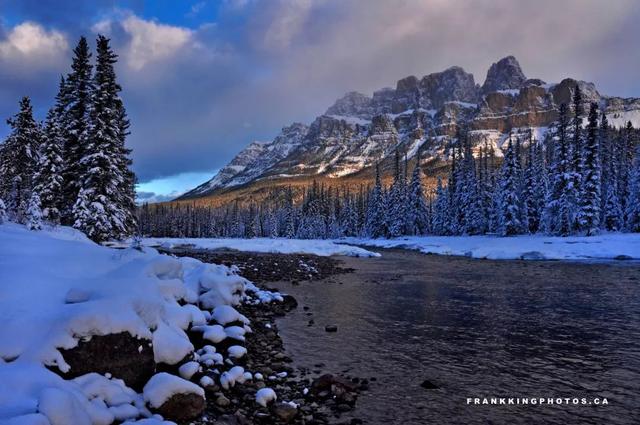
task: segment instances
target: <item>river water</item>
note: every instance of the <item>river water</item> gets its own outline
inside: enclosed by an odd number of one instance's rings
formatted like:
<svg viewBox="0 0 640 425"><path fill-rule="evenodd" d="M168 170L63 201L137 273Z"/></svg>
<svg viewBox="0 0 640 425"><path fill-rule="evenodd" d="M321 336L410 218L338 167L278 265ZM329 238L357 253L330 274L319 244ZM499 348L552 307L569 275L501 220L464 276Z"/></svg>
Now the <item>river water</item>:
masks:
<svg viewBox="0 0 640 425"><path fill-rule="evenodd" d="M430 256L404 251L388 250L378 259L344 258L345 264L356 272L295 286L282 281L274 285L298 298L299 308L278 321L280 333L295 365L315 369L314 365L325 364L321 369L374 380L369 391L360 396L353 415L369 424L538 424L640 424L640 267L636 264L596 264L475 260L465 258ZM589 404L537 405L476 405L467 403L467 398L527 398L584 397ZM427 379L440 388L424 390L419 384ZM324 327L329 324L338 325L338 333L326 333ZM595 397L607 399L608 405L593 405ZM314 326L308 326L309 319L315 320Z"/></svg>

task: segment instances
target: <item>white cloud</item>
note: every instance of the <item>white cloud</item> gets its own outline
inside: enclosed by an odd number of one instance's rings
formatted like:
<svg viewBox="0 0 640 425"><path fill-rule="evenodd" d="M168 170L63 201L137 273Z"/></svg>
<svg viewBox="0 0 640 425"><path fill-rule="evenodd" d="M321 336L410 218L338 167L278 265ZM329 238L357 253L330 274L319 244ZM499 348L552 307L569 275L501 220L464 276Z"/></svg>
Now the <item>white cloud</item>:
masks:
<svg viewBox="0 0 640 425"><path fill-rule="evenodd" d="M47 31L41 25L31 22L24 22L10 29L5 40L0 40L0 58L9 61L20 61L29 60L35 62L45 63L52 58L59 58L69 47L68 42L64 34L55 30Z"/></svg>
<svg viewBox="0 0 640 425"><path fill-rule="evenodd" d="M184 48L189 45L194 46L193 31L187 28L169 25L142 19L134 15L130 15L118 22L110 20L100 21L91 28L96 33L103 33L108 34L112 32L112 26L116 24L120 25L129 38L128 42L124 47L123 57L130 68L139 71L148 64L164 60L170 60Z"/></svg>
<svg viewBox="0 0 640 425"><path fill-rule="evenodd" d="M275 2L270 5L272 12L268 25L263 35L263 45L269 49L285 49L289 47L297 35L303 31L305 24L310 16L313 4L312 0L281 0L276 4Z"/></svg>

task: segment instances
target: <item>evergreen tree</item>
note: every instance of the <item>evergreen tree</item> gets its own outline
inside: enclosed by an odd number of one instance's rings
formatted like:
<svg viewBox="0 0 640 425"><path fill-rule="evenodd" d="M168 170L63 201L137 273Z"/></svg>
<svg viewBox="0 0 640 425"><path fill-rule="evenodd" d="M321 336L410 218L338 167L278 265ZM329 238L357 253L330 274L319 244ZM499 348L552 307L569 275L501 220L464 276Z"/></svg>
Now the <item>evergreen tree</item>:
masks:
<svg viewBox="0 0 640 425"><path fill-rule="evenodd" d="M63 152L64 138L60 124L63 118L63 102L62 98L65 83L63 78L60 84L60 90L56 99L56 105L48 113L45 125L39 165L36 177L36 190L41 198L42 213L43 219L53 224L59 224L61 216L61 211L64 207L63 187L64 181L62 175L64 168Z"/></svg>
<svg viewBox="0 0 640 425"><path fill-rule="evenodd" d="M0 197L0 224L3 224L6 220L7 222L7 214L6 207L4 202Z"/></svg>
<svg viewBox="0 0 640 425"><path fill-rule="evenodd" d="M134 230L131 226L134 213L132 202L127 196L128 188L131 184L128 168L129 161L124 146L123 128L128 127L128 122L123 123L123 110L119 94L121 88L117 83L113 66L118 57L111 50L107 37L99 36L97 40L96 66L91 99L90 122L88 130L88 142L84 147L81 168L84 172L82 182L83 199L78 199L73 209L75 220L74 225L96 241L102 241L112 238L123 238ZM104 216L99 218L94 214L87 214L87 210Z"/></svg>
<svg viewBox="0 0 640 425"><path fill-rule="evenodd" d="M86 38L81 37L74 51L74 56L72 64L72 71L68 74L61 98L63 104L64 116L62 122L65 139L64 151L65 169L63 174L64 182L64 208L62 212L64 224L73 224L79 218L73 214L73 210L79 199L79 193L85 179L88 163L82 161L86 155L85 151L89 138L91 101L91 97L93 90L91 55ZM83 199L88 199L89 194L85 193Z"/></svg>
<svg viewBox="0 0 640 425"><path fill-rule="evenodd" d="M584 113L582 94L580 87L576 85L573 97L573 108L574 112L573 123L573 137L570 150L572 159L570 167L573 191L577 199L582 198L582 182L584 173L583 166L584 161L582 157L583 153L583 143L582 124ZM578 220L573 224L577 229L578 225Z"/></svg>
<svg viewBox="0 0 640 425"><path fill-rule="evenodd" d="M378 164L376 164L376 170L375 185L369 197L369 201L367 207L365 228L367 236L375 238L378 238L387 236L387 227L385 217L385 207L384 196Z"/></svg>
<svg viewBox="0 0 640 425"><path fill-rule="evenodd" d="M549 233L565 236L571 232L574 214L572 201L573 181L570 151L567 132L568 124L567 104L560 104L559 119L557 124L556 133L557 140L555 144L554 162L551 168L551 180L545 208L545 218L546 228Z"/></svg>
<svg viewBox="0 0 640 425"><path fill-rule="evenodd" d="M405 225L407 210L406 181L400 169L400 158L398 149L396 147L395 156L394 181L390 189L387 194L386 202L387 206L386 211L388 215L387 221L388 223L388 237L397 237L406 233Z"/></svg>
<svg viewBox="0 0 640 425"><path fill-rule="evenodd" d="M509 139L507 150L504 157L500 178L501 206L501 214L500 225L502 234L508 236L517 234L522 231L522 224L520 221L521 214L520 207L520 201L518 177L518 164L519 160L517 157L513 142Z"/></svg>
<svg viewBox="0 0 640 425"><path fill-rule="evenodd" d="M450 192L444 188L442 183L442 179L438 176L436 190L436 196L433 209L432 230L435 235L445 235L449 234L449 225L448 221L449 215L448 210L450 202L448 198Z"/></svg>
<svg viewBox="0 0 640 425"><path fill-rule="evenodd" d="M30 198L28 207L26 215L26 224L28 229L33 230L40 230L42 226L42 213L40 205L40 199L38 193L35 191L33 191Z"/></svg>
<svg viewBox="0 0 640 425"><path fill-rule="evenodd" d="M482 200L479 193L475 162L470 143L465 133L464 137L462 141L464 145L464 152L463 161L460 168L458 193L461 215L461 231L467 234L475 234L484 233L486 226L482 213Z"/></svg>
<svg viewBox="0 0 640 425"><path fill-rule="evenodd" d="M578 215L578 228L585 231L589 235L597 233L600 226L601 188L601 176L600 172L601 168L600 159L598 129L598 121L597 103L592 103L590 109L587 130L587 136L583 146L582 163L582 176L580 205L580 209Z"/></svg>
<svg viewBox="0 0 640 425"><path fill-rule="evenodd" d="M640 232L640 143L638 143L636 147L636 152L632 170L630 174L629 182L626 218L627 216L626 226L629 231L636 232Z"/></svg>
<svg viewBox="0 0 640 425"><path fill-rule="evenodd" d="M533 234L540 230L545 203L546 185L546 172L544 164L544 154L542 150L542 146L534 141L531 141L529 145L524 180L524 192L526 213L525 215L527 220L526 225L528 231Z"/></svg>
<svg viewBox="0 0 640 425"><path fill-rule="evenodd" d="M429 220L429 213L424 193L422 182L420 164L420 151L418 151L417 160L412 175L409 191L409 205L407 209L407 233L411 235L422 235L426 234L430 231Z"/></svg>
<svg viewBox="0 0 640 425"><path fill-rule="evenodd" d="M0 167L0 197L6 200L9 217L20 223L25 222L30 199L34 186L34 178L39 160L39 153L42 136L40 127L34 119L31 103L29 97L24 97L20 102L20 111L7 121L12 131L2 147Z"/></svg>

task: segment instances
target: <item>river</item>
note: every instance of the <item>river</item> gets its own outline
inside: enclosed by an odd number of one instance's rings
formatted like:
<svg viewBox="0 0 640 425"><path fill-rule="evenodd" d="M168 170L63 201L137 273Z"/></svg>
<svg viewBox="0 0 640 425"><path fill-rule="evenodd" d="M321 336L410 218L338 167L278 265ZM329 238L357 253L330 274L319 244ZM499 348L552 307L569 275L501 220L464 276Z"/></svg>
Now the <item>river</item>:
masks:
<svg viewBox="0 0 640 425"><path fill-rule="evenodd" d="M426 255L402 250L384 250L381 258L341 258L355 272L294 286L287 282L279 282L273 285L297 297L300 307L278 321L281 337L296 366L313 369L322 362L325 369L372 380L369 391L361 395L352 415L370 424L474 424L478 423L619 424L640 424L640 265L623 263L597 264L525 261L496 261ZM468 404L467 398L519 398L582 397L593 404L482 405ZM420 384L426 380L436 385L436 389L423 389ZM325 324L339 327L336 333L325 332ZM594 405L595 397L607 400L607 405Z"/></svg>

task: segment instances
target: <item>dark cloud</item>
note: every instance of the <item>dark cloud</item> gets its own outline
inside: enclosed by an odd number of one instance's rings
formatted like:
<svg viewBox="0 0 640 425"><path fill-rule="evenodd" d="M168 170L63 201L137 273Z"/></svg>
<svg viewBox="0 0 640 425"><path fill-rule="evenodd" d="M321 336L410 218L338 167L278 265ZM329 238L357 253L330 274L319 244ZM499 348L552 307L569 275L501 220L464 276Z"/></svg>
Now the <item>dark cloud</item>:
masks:
<svg viewBox="0 0 640 425"><path fill-rule="evenodd" d="M634 43L640 37L640 3L630 0L611 2L572 0L562 1L514 2L510 0L479 1L465 0L452 1L320 0L227 0L220 3L219 10L211 22L188 29L189 23L166 25L161 17L152 20L142 2L21 1L11 2L0 0L0 10L11 9L13 18L0 26L0 43L5 43L16 26L26 20L39 23L47 35L56 30L66 36L69 46L49 61L38 61L36 55L9 55L0 48L0 115L12 114L19 96L32 93L39 105L47 106L54 94L58 75L68 67L70 51L79 33L107 32L121 58L117 69L132 122L130 143L134 150L134 166L142 181L183 172L217 169L252 140L271 139L282 126L294 121L308 121L326 109L339 95L351 89L369 93L380 87L394 85L396 80L412 73L420 76L456 64L474 73L477 82L482 82L489 64L510 53L517 56L528 76L556 82L567 75L593 81L604 94L640 96L640 83L636 75L640 65L640 54Z"/></svg>

